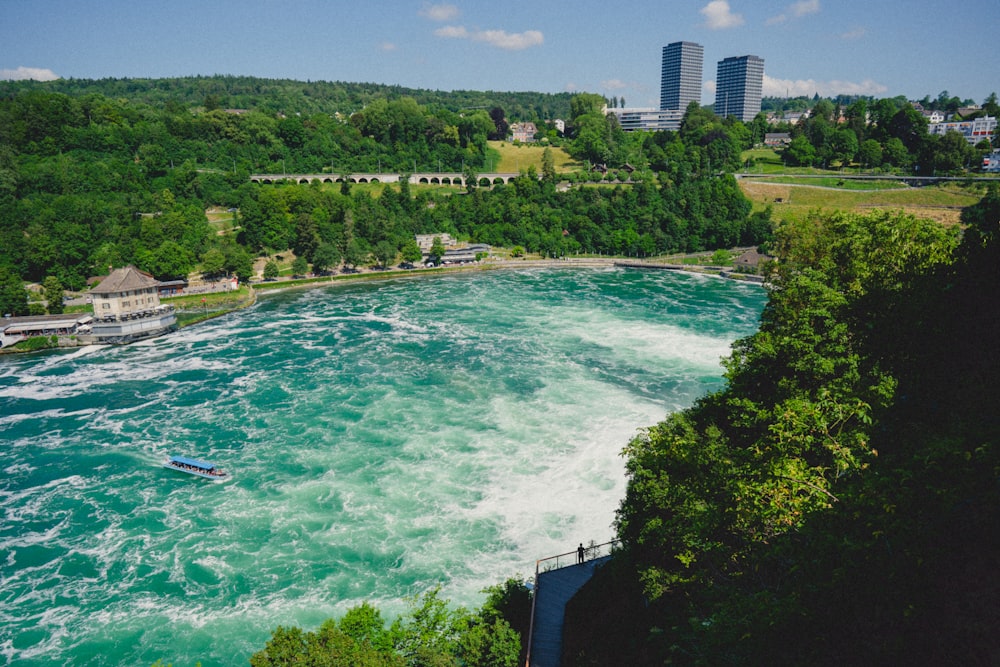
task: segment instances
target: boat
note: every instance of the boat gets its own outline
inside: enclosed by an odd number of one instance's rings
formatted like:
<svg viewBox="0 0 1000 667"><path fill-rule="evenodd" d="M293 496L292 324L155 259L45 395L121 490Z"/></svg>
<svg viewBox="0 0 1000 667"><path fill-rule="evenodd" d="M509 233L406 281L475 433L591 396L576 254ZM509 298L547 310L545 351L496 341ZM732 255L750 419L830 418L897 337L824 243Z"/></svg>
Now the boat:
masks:
<svg viewBox="0 0 1000 667"><path fill-rule="evenodd" d="M173 456L163 464L163 467L183 472L200 477L213 480L219 481L229 478L228 473L211 463L199 460L181 456Z"/></svg>

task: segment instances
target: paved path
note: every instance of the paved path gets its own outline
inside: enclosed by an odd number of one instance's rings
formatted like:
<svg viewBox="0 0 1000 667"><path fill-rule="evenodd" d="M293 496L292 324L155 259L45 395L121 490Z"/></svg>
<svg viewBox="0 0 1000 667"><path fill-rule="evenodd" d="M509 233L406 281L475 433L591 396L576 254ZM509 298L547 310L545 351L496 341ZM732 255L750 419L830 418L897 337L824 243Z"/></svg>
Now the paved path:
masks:
<svg viewBox="0 0 1000 667"><path fill-rule="evenodd" d="M610 559L610 556L604 556L584 563L540 573L536 584L534 622L530 651L530 667L559 667L561 661L562 641L565 607L567 603L593 575L596 570Z"/></svg>

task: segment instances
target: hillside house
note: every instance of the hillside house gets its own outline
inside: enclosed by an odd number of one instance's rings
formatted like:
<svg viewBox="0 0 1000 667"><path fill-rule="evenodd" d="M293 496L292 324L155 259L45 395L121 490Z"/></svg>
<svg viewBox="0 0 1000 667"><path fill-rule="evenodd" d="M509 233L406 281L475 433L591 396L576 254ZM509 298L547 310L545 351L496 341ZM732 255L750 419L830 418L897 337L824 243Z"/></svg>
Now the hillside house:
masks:
<svg viewBox="0 0 1000 667"><path fill-rule="evenodd" d="M515 123L510 126L512 141L524 143L535 142L535 136L538 132L537 127L534 122L524 122L522 123Z"/></svg>

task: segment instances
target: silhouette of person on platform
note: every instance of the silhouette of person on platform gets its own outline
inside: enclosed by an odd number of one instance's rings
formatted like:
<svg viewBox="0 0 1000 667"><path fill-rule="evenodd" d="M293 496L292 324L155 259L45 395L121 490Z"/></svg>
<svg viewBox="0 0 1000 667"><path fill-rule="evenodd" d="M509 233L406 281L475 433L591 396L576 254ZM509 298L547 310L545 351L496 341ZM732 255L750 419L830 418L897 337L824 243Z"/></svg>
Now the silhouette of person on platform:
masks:
<svg viewBox="0 0 1000 667"><path fill-rule="evenodd" d="M577 550L578 564L581 564L585 562L585 548L581 542Z"/></svg>

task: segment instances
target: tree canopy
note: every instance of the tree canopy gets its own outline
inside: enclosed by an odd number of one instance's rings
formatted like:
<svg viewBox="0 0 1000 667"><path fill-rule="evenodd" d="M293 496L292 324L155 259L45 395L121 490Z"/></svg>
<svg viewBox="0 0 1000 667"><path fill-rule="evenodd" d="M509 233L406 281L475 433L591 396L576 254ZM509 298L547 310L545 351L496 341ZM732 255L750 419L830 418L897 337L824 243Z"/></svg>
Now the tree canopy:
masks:
<svg viewBox="0 0 1000 667"><path fill-rule="evenodd" d="M997 394L1000 358L987 332L997 325L998 296L984 286L997 278L997 231L1000 227L1000 196L994 184L980 203L962 214L970 229L960 243L954 231L901 213L827 214L779 227L773 248L778 256L759 332L736 343L726 365L727 387L642 432L625 449L629 484L616 523L625 551L592 587L607 592L589 603L625 620L593 642L585 608L569 621L570 652L601 665L611 658L628 664L910 664L977 663L980 656L997 652L997 619L974 601L1000 595L991 555L1000 540L996 479L1000 427L991 408Z"/></svg>

